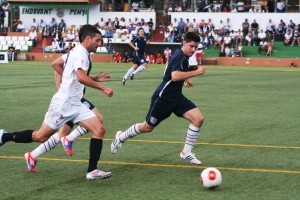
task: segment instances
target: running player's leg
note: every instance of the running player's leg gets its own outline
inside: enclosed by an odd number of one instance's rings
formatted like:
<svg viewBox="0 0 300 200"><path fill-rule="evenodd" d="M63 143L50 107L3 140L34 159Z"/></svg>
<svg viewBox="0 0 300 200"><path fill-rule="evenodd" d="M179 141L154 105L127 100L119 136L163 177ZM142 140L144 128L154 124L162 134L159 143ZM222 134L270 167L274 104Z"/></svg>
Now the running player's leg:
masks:
<svg viewBox="0 0 300 200"><path fill-rule="evenodd" d="M141 72L147 68L147 64L145 63L142 64L133 72L131 76L130 77L132 81L134 77L136 74L137 74Z"/></svg>
<svg viewBox="0 0 300 200"><path fill-rule="evenodd" d="M98 168L97 164L100 159L101 154L103 146L103 138L105 134L106 130L105 128L97 117L94 117L80 122L80 126L84 127L91 132L92 136L91 140L90 141L90 147L89 152L90 150L89 163L86 178L89 180L98 179L96 178L103 179L111 177L112 173L110 172L106 172L102 170L98 169Z"/></svg>
<svg viewBox="0 0 300 200"><path fill-rule="evenodd" d="M92 137L90 141L90 149L89 164L86 177L89 180L100 178L101 179L108 178L113 174L110 172L105 172L99 169L98 170L97 164L100 159L103 144L103 140L106 130L105 128L97 116L90 110L86 107L82 105L82 107L80 111L78 116L74 119L75 124L76 123L78 122L80 126L85 128L87 130L92 134Z"/></svg>
<svg viewBox="0 0 300 200"><path fill-rule="evenodd" d="M60 128L59 132L57 132L50 137L47 141L41 144L35 149L31 152L30 152L32 157L37 160L37 159L45 153L55 148L57 144L61 143L60 142L60 138L69 134L71 131L73 127L74 126L71 126L70 123L66 123L63 127ZM72 122L71 124L75 125Z"/></svg>
<svg viewBox="0 0 300 200"><path fill-rule="evenodd" d="M142 133L149 132L151 132L160 122L169 117L172 113L174 106L168 101L167 101L160 98L155 99L156 98L152 99L150 107L148 113L146 117L146 121L142 123L138 123L131 126L125 131L124 132L120 131L117 132L114 140L111 144L111 152L114 154L120 149L122 145L127 139L135 137Z"/></svg>
<svg viewBox="0 0 300 200"><path fill-rule="evenodd" d="M73 155L72 146L73 142L75 139L84 135L88 132L86 129L80 126L77 127L77 128L72 131L69 135L62 137L61 136L61 141L64 148L67 154L71 156ZM100 112L91 102L84 98L82 98L81 102L88 108L93 111L93 113L97 116L101 123L103 123L103 116Z"/></svg>
<svg viewBox="0 0 300 200"><path fill-rule="evenodd" d="M128 70L126 74L124 76L122 80L123 85L125 85L126 80L127 80L132 73L137 69L139 65L135 63L134 63L132 67L129 69Z"/></svg>
<svg viewBox="0 0 300 200"><path fill-rule="evenodd" d="M41 127L38 131L28 130L18 132L14 132L10 134L2 134L1 140L3 143L11 141L13 141L17 143L22 143L39 142L43 142L47 140L56 130L50 127L45 123L43 123ZM36 167L36 159L32 157L30 152L25 154L25 159L29 170L33 172L36 172L35 165Z"/></svg>
<svg viewBox="0 0 300 200"><path fill-rule="evenodd" d="M145 57L138 57L137 55L136 61L135 63L137 64L137 68L134 70L130 76L130 79L133 80L135 75L140 72L142 72L145 68L146 70L146 64L147 64L144 58Z"/></svg>
<svg viewBox="0 0 300 200"><path fill-rule="evenodd" d="M204 119L203 115L199 109L190 101L185 98L182 100L181 107L174 113L178 116L181 116L189 121L190 123L189 127L188 127L186 139L184 147L180 155L181 158L189 161L193 164L202 164L200 160L197 159L192 151L200 132L200 129L204 121Z"/></svg>

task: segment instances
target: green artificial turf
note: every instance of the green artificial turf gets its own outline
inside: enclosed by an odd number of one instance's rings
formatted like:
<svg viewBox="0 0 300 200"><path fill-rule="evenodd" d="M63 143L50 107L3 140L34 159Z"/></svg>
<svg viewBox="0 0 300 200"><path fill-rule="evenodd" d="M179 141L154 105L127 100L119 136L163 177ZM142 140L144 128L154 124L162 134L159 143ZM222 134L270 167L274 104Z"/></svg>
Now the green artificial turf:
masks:
<svg viewBox="0 0 300 200"><path fill-rule="evenodd" d="M163 76L165 65L148 65L148 69L137 75L133 81L128 80L125 87L121 83L121 79L131 64L94 63L92 72L94 76L98 71L110 72L112 79L104 84L114 90L114 95L111 99L99 91L88 87L85 97L95 104L104 116L104 124L107 130L99 168L113 172L113 177L106 180L86 181L85 174L88 163L90 134L88 134L75 141L73 146L74 156L67 156L60 145L40 158L37 166L38 174L33 174L28 172L23 156L25 152L32 151L39 143L21 144L10 142L0 147L0 199L109 199L116 200L161 199L244 200L299 200L300 172L300 142L299 138L300 116L300 68L219 66L207 66L205 75L193 78L194 88L184 89L184 94L200 108L206 119L194 150L198 158L203 162L203 166L193 166L178 157L184 145L188 122L173 115L161 124L151 133L144 134L127 141L116 155L110 154L110 145L117 130L125 130L134 123L143 121L148 110L151 96ZM0 65L0 128L6 129L10 132L28 129L39 129L50 101L56 90L54 82L53 70L48 62L18 62ZM207 167L216 167L222 172L223 184L215 190L206 190L199 182L200 172Z"/></svg>

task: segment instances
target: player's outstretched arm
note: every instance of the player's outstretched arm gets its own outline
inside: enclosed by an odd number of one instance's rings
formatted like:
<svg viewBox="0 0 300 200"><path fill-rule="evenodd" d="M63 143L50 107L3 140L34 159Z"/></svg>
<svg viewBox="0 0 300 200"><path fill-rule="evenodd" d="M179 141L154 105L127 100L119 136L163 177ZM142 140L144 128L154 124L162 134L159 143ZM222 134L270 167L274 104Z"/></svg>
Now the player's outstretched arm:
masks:
<svg viewBox="0 0 300 200"><path fill-rule="evenodd" d="M76 73L78 81L82 84L86 86L94 88L102 91L109 97L113 96L113 90L109 88L104 86L104 85L99 84L86 74L86 71L82 70L83 69L78 69Z"/></svg>
<svg viewBox="0 0 300 200"><path fill-rule="evenodd" d="M107 81L111 78L110 74L106 72L106 73L99 72L95 77L90 77L95 81L100 82L104 82Z"/></svg>
<svg viewBox="0 0 300 200"><path fill-rule="evenodd" d="M202 66L197 69L193 71L184 72L182 71L173 71L172 74L172 80L175 81L180 81L188 79L195 76L201 75L205 73L205 68Z"/></svg>

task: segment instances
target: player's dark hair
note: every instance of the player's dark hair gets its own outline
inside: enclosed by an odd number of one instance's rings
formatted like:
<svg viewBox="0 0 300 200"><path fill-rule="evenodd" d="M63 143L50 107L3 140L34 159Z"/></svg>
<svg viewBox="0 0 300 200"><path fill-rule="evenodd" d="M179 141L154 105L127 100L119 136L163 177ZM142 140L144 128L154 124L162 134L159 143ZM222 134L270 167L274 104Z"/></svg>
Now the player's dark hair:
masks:
<svg viewBox="0 0 300 200"><path fill-rule="evenodd" d="M200 42L200 38L198 34L194 32L189 32L185 34L184 41L188 42L187 43L192 41L196 42Z"/></svg>
<svg viewBox="0 0 300 200"><path fill-rule="evenodd" d="M144 30L142 27L138 29L138 32L141 30L145 31Z"/></svg>
<svg viewBox="0 0 300 200"><path fill-rule="evenodd" d="M96 34L100 34L101 35L100 31L94 26L89 24L85 24L87 25L83 25L80 29L79 34L79 40L81 44L85 39L88 36L92 37L91 38L95 36Z"/></svg>

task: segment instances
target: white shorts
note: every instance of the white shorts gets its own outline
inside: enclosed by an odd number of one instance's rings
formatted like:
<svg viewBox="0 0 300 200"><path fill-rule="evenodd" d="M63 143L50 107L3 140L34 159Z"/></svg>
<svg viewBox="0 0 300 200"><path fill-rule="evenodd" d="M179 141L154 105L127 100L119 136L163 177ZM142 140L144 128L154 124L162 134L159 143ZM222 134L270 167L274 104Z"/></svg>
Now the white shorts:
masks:
<svg viewBox="0 0 300 200"><path fill-rule="evenodd" d="M44 123L45 123L50 127L55 130L57 130L61 127L67 122L72 120L74 124L75 123L89 119L96 116L93 112L82 103L79 105L75 105L67 103L57 99L52 99L52 100L49 107L44 119Z"/></svg>

